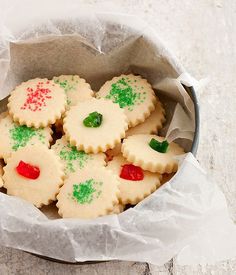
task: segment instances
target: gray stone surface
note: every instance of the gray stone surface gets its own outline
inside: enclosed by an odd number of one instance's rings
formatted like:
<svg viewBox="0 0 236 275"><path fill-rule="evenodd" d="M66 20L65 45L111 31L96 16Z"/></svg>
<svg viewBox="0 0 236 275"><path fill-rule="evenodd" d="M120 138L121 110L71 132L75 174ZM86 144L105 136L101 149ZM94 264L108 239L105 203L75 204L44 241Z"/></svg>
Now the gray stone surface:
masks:
<svg viewBox="0 0 236 275"><path fill-rule="evenodd" d="M227 199L230 212L234 221L236 221L236 187L235 183L236 171L235 153L236 143L236 130L235 126L236 120L236 79L235 75L236 65L236 0L184 0L180 1L174 0L113 0L114 3L121 4L127 10L138 14L150 23L164 40L166 44L179 59L189 72L198 79L209 77L209 83L201 94L201 140L198 153L198 158L203 167L207 169L210 175L221 188ZM0 274L90 274L115 274L119 275L134 274L184 274L225 274L229 275L236 274L236 260L227 261L211 266L190 266L182 267L177 265L174 260L161 267L141 263L123 262L115 262L76 266L54 263L36 257L26 253L7 248L1 248L0 255ZM95 0L90 0L86 2L100 2Z"/></svg>

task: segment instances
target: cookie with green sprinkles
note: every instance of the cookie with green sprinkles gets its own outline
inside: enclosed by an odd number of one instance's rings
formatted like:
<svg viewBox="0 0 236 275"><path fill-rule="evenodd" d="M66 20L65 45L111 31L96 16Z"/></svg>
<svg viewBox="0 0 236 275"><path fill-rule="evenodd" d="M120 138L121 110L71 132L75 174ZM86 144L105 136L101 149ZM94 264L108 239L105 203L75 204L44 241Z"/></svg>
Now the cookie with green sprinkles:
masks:
<svg viewBox="0 0 236 275"><path fill-rule="evenodd" d="M155 108L156 98L154 91L151 86L147 81L140 76L136 76L132 74L127 75L122 75L118 77L115 77L111 80L106 82L100 89L97 94L96 93L97 98L104 98L110 100L114 103L119 105L120 108L124 109L126 115L128 119L129 127L133 127L143 122L150 114Z"/></svg>
<svg viewBox="0 0 236 275"><path fill-rule="evenodd" d="M47 147L49 147L52 140L52 131L50 127L36 129L31 127L28 127L24 125L20 125L14 122L10 116L6 116L6 117L0 120L0 158L3 158L7 163L7 159L11 156L12 152L16 151L19 149L28 145L44 145Z"/></svg>
<svg viewBox="0 0 236 275"><path fill-rule="evenodd" d="M105 155L104 153L92 154L88 154L83 151L78 151L75 146L71 146L69 142L66 139L64 135L62 138L57 140L55 144L51 147L56 153L59 157L64 166L64 171L67 176L71 173L84 169L87 167L101 167L106 165L105 159Z"/></svg>
<svg viewBox="0 0 236 275"><path fill-rule="evenodd" d="M92 98L94 95L94 93L91 88L90 84L85 81L85 79L81 78L77 75L60 75L62 76L54 77L53 80L56 84L60 85L61 88L63 88L66 94L67 98L67 108L68 110L71 106L75 106L78 103Z"/></svg>
<svg viewBox="0 0 236 275"><path fill-rule="evenodd" d="M114 206L118 204L118 199L119 193L118 184L117 178L109 171L102 167L101 168L95 167L93 169L89 168L84 169L71 174L69 176L65 181L57 197L58 201L57 206L59 210L58 214L64 218L73 218L90 219L109 214L113 210Z"/></svg>
<svg viewBox="0 0 236 275"><path fill-rule="evenodd" d="M130 136L126 139L124 139L121 150L124 157L130 162L140 167L144 170L152 172L157 172L161 174L168 173L172 173L177 171L178 167L178 162L176 158L177 155L185 154L183 148L174 142L168 143L168 141L163 137L152 135L138 134L140 135L136 135Z"/></svg>

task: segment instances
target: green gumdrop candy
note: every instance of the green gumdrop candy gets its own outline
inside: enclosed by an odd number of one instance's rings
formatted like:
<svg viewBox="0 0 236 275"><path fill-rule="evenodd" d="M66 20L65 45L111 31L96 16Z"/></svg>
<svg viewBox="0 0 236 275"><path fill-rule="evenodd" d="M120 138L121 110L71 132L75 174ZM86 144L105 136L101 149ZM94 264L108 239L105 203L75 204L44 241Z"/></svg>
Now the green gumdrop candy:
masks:
<svg viewBox="0 0 236 275"><path fill-rule="evenodd" d="M169 144L167 140L165 140L162 142L160 142L156 140L153 137L149 143L149 146L154 150L161 153L166 153L169 146Z"/></svg>
<svg viewBox="0 0 236 275"><path fill-rule="evenodd" d="M102 122L103 117L102 114L99 113L95 111L95 112L90 113L83 121L83 123L85 127L96 128L100 126Z"/></svg>

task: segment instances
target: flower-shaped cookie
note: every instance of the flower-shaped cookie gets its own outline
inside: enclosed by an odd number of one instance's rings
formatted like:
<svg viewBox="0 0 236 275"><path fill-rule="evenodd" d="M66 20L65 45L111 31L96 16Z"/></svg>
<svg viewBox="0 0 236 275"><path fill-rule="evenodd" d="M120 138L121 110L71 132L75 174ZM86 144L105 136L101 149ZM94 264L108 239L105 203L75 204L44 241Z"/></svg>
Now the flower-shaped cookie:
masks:
<svg viewBox="0 0 236 275"><path fill-rule="evenodd" d="M7 164L4 168L4 173L3 178L4 182L4 186L7 190L7 194L19 197L33 204L37 207L41 207L49 204L56 199L56 195L58 194L59 190L63 183L64 172L63 171L63 166L53 150L51 150L44 146L36 145L31 146L27 146L13 153L9 159Z"/></svg>
<svg viewBox="0 0 236 275"><path fill-rule="evenodd" d="M99 217L110 213L115 205L118 204L118 200L117 196L119 195L118 182L116 177L109 171L104 168L98 168L90 167L69 175L60 191L57 197L58 201L57 206L59 210L59 214L64 218L82 218L86 219Z"/></svg>
<svg viewBox="0 0 236 275"><path fill-rule="evenodd" d="M104 98L110 100L114 103L119 105L124 110L126 115L128 119L129 126L133 127L143 122L150 114L155 108L156 98L155 94L151 86L146 79L141 78L141 76L137 76L131 74L127 75L122 75L118 77L114 77L112 80L108 81L102 86L97 94L97 98Z"/></svg>
<svg viewBox="0 0 236 275"><path fill-rule="evenodd" d="M4 159L6 163L8 159L11 155L11 153L19 149L28 145L44 145L47 147L49 147L52 140L51 133L52 135L52 131L50 127L42 128L37 129L32 127L28 127L24 125L19 125L18 123L14 123L11 117L9 115L4 118L0 120L0 157Z"/></svg>
<svg viewBox="0 0 236 275"><path fill-rule="evenodd" d="M64 113L66 104L66 95L63 89L57 84L50 80L46 79L42 79L36 78L23 83L16 87L14 91L12 91L9 100L8 107L10 115L12 116L14 121L19 122L20 125L26 125L29 127L33 127L37 128L41 127L45 127L51 124L54 124L56 120L60 118L63 113Z"/></svg>
<svg viewBox="0 0 236 275"><path fill-rule="evenodd" d="M157 172L161 174L165 173L169 173L176 172L178 168L178 163L174 156L178 156L176 155L184 154L184 150L177 144L172 141L169 145L162 136L161 137L154 135L139 135L135 135L131 136L124 140L122 147L122 152L124 157L129 161L135 165L139 166L145 170L152 172Z"/></svg>
<svg viewBox="0 0 236 275"><path fill-rule="evenodd" d="M146 171L144 171L139 167L133 165L129 162L121 155L113 157L113 160L108 163L107 169L109 169L116 175L117 175L120 183L119 188L121 192L119 198L122 204L130 204L135 205L156 190L160 185L160 178L161 176L157 173L153 173Z"/></svg>
<svg viewBox="0 0 236 275"><path fill-rule="evenodd" d="M71 108L66 114L63 127L66 137L69 141L72 146L76 146L78 150L82 150L88 153L93 153L104 152L109 149L114 148L116 144L120 143L122 138L125 136L125 131L128 129L127 120L123 110L117 105L109 101L102 99L92 99L87 101L81 102Z"/></svg>

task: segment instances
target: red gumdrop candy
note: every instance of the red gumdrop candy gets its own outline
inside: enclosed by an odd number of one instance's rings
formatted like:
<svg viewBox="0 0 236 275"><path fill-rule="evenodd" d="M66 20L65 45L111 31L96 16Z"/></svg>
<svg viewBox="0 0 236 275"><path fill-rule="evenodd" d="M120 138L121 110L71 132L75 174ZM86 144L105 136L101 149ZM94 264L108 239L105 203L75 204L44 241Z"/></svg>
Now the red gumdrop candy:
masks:
<svg viewBox="0 0 236 275"><path fill-rule="evenodd" d="M28 163L23 162L25 161L20 161L17 167L16 168L16 169L18 173L19 174L24 177L31 179L36 179L38 178L40 174L40 170L39 168Z"/></svg>
<svg viewBox="0 0 236 275"><path fill-rule="evenodd" d="M127 179L125 180L138 181L143 180L144 176L143 170L139 167L131 164L126 164L122 166L122 169L120 174L120 178Z"/></svg>

